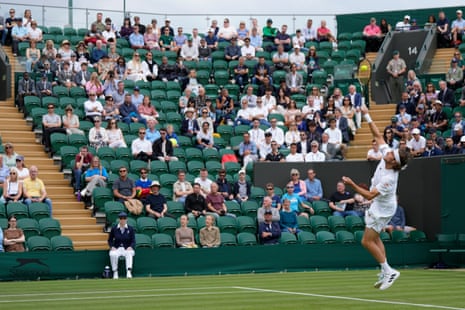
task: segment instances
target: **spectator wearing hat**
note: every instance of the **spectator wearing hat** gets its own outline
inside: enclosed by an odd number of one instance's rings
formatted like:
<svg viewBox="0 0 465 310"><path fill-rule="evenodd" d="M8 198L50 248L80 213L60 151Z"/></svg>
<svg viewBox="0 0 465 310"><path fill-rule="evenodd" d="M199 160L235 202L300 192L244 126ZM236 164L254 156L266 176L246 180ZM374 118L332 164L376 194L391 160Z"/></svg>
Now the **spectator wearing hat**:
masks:
<svg viewBox="0 0 465 310"><path fill-rule="evenodd" d="M215 32L215 29L211 28L210 27L207 31L205 38L206 43L209 48L213 51L214 51L217 49L218 45L218 39Z"/></svg>
<svg viewBox="0 0 465 310"><path fill-rule="evenodd" d="M85 63L83 62L89 63L90 61L90 53L89 53L85 44L84 41L79 41L74 52L75 53L77 57L77 61L81 62L79 63Z"/></svg>
<svg viewBox="0 0 465 310"><path fill-rule="evenodd" d="M266 22L266 26L264 26L262 30L263 34L263 41L266 42L274 42L277 32L277 28L273 27L272 26L273 22L272 19L268 18Z"/></svg>
<svg viewBox="0 0 465 310"><path fill-rule="evenodd" d="M71 48L70 41L66 39L64 40L63 40L59 49L58 48L58 52L62 57L63 61L71 61L71 55L74 53L72 49Z"/></svg>
<svg viewBox="0 0 465 310"><path fill-rule="evenodd" d="M429 121L426 126L429 130L431 128L435 128L441 132L445 131L448 127L448 118L447 114L443 111L443 104L440 100L436 100L434 104L435 112L430 116Z"/></svg>
<svg viewBox="0 0 465 310"><path fill-rule="evenodd" d="M151 193L146 197L145 202L145 208L148 216L152 217L156 219L164 217L168 217L175 218L173 215L167 212L168 210L166 199L159 191L161 187L159 181L152 181L151 186L150 184Z"/></svg>
<svg viewBox="0 0 465 310"><path fill-rule="evenodd" d="M195 111L193 107L189 107L185 109L185 117L182 122L181 127L181 133L184 135L191 137L195 136L200 130L199 124L198 123L194 116Z"/></svg>
<svg viewBox="0 0 465 310"><path fill-rule="evenodd" d="M403 20L396 23L395 30L398 31L409 31L411 26L410 23L410 17L409 15L405 15Z"/></svg>
<svg viewBox="0 0 465 310"><path fill-rule="evenodd" d="M11 36L13 41L12 47L13 55L14 56L16 57L19 51L18 48L19 43L28 41L28 32L27 28L23 26L23 23L22 18L17 18L16 21L16 25L12 28L11 32Z"/></svg>
<svg viewBox="0 0 465 310"><path fill-rule="evenodd" d="M414 128L411 133L413 137L407 142L407 147L411 150L411 154L415 157L421 157L423 153L425 150L426 144L426 140L421 134L420 130L418 128Z"/></svg>
<svg viewBox="0 0 465 310"><path fill-rule="evenodd" d="M42 73L41 75L41 79L36 82L36 94L37 92L38 96L43 97L52 96L53 93L52 88L52 83L48 80L48 76L46 73Z"/></svg>
<svg viewBox="0 0 465 310"><path fill-rule="evenodd" d="M280 226L279 221L273 221L273 214L272 210L266 210L264 213L262 222L259 221L258 233L259 235L260 243L266 245L270 245L279 244L279 240L281 236L281 230ZM277 209L273 208L277 213ZM270 200L272 199L268 197ZM279 219L279 212L278 217Z"/></svg>
<svg viewBox="0 0 465 310"><path fill-rule="evenodd" d="M19 155L17 156L16 157L16 166L14 167L17 171L18 178L19 182L21 182L25 179L30 176L29 170L26 166L24 160L25 162L25 160L24 156L20 155Z"/></svg>
<svg viewBox="0 0 465 310"><path fill-rule="evenodd" d="M211 47L209 46L208 45L205 38L201 38L198 46L198 50L199 60L202 61L211 61L211 57L212 51Z"/></svg>
<svg viewBox="0 0 465 310"><path fill-rule="evenodd" d="M400 58L399 51L395 50L393 53L393 58L389 62L386 68L387 71L390 76L389 81L389 86L391 94L391 102L399 102L401 98L402 91L404 86L403 77L406 71L406 64L404 60Z"/></svg>
<svg viewBox="0 0 465 310"><path fill-rule="evenodd" d="M455 47L457 47L461 42L462 35L464 34L465 28L465 21L463 18L463 13L460 9L456 11L457 20L456 18L454 21L452 21L451 27L452 41Z"/></svg>
<svg viewBox="0 0 465 310"><path fill-rule="evenodd" d="M458 60L454 57L451 61L451 65L447 73L446 74L446 80L448 88L449 88L455 91L457 89L462 87L463 85L463 71L462 69L458 67Z"/></svg>
<svg viewBox="0 0 465 310"><path fill-rule="evenodd" d="M108 243L110 247L110 251L109 253L113 275L113 279L118 279L118 265L120 257L124 257L127 271L126 272L126 278L132 278L133 258L135 254L135 231L133 227L127 224L127 215L124 211L118 214L119 219L119 223L117 225L113 226L109 234Z"/></svg>
<svg viewBox="0 0 465 310"><path fill-rule="evenodd" d="M89 121L94 122L97 116L101 117L103 112L103 107L101 103L97 99L97 93L94 91L90 91L89 94L89 98L88 100L84 102L84 108L86 117Z"/></svg>
<svg viewBox="0 0 465 310"><path fill-rule="evenodd" d="M84 135L84 132L78 128L80 127L79 117L75 114L73 112L73 108L70 104L65 107L65 114L62 116L63 128L65 128L67 135L76 134Z"/></svg>
<svg viewBox="0 0 465 310"><path fill-rule="evenodd" d="M298 44L296 44L292 47L294 48L294 52L289 54L289 61L291 65L295 64L297 68L297 70L302 71L307 71L307 67L305 63L306 57L305 59L305 55L302 51L302 47Z"/></svg>

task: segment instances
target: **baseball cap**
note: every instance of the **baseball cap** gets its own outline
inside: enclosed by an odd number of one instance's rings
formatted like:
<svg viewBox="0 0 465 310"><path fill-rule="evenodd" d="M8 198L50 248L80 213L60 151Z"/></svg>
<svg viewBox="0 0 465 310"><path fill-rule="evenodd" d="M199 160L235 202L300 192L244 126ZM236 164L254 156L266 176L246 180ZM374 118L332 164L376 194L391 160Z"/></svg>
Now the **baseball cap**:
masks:
<svg viewBox="0 0 465 310"><path fill-rule="evenodd" d="M399 53L399 51L398 50L394 50L393 53L393 55L398 55Z"/></svg>
<svg viewBox="0 0 465 310"><path fill-rule="evenodd" d="M442 101L438 100L437 101L436 99L435 104L439 104L442 105Z"/></svg>
<svg viewBox="0 0 465 310"><path fill-rule="evenodd" d="M16 158L16 160L24 161L24 156L20 155L17 155Z"/></svg>
<svg viewBox="0 0 465 310"><path fill-rule="evenodd" d="M151 187L156 186L160 187L160 183L157 181L152 181L151 185L149 186Z"/></svg>
<svg viewBox="0 0 465 310"><path fill-rule="evenodd" d="M461 137L460 142L465 142L465 135Z"/></svg>
<svg viewBox="0 0 465 310"><path fill-rule="evenodd" d="M266 23L273 23L272 19L268 18L270 19L267 19Z"/></svg>
<svg viewBox="0 0 465 310"><path fill-rule="evenodd" d="M120 218L127 218L127 216L128 216L126 212L123 211L119 213L118 216Z"/></svg>
<svg viewBox="0 0 465 310"><path fill-rule="evenodd" d="M245 174L246 173L245 170L242 169L237 173L241 174Z"/></svg>
<svg viewBox="0 0 465 310"><path fill-rule="evenodd" d="M294 49L300 49L300 46L296 44L296 45L293 46Z"/></svg>
<svg viewBox="0 0 465 310"><path fill-rule="evenodd" d="M406 19L410 20L410 16L409 15L405 15L404 18L405 19Z"/></svg>
<svg viewBox="0 0 465 310"><path fill-rule="evenodd" d="M271 210L267 210L263 213L266 215L269 215L267 214L272 215L272 211ZM464 139L465 137L465 136L463 137Z"/></svg>
<svg viewBox="0 0 465 310"><path fill-rule="evenodd" d="M462 14L463 13L462 10L460 10L460 9L456 11L456 14Z"/></svg>
<svg viewBox="0 0 465 310"><path fill-rule="evenodd" d="M412 131L412 133L413 135L418 134L420 134L420 130L418 128L414 128Z"/></svg>
<svg viewBox="0 0 465 310"><path fill-rule="evenodd" d="M391 118L391 122L397 122L398 120L397 116L392 116Z"/></svg>
<svg viewBox="0 0 465 310"><path fill-rule="evenodd" d="M140 91L140 88L137 86L136 86L132 89L135 91Z"/></svg>

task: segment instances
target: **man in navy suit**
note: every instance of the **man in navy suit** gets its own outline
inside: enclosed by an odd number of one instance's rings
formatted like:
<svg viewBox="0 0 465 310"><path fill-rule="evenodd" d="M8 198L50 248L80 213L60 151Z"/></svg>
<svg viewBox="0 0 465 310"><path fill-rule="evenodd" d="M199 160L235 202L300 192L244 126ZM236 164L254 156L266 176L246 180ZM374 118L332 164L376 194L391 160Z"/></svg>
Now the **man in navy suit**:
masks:
<svg viewBox="0 0 465 310"><path fill-rule="evenodd" d="M119 222L117 225L113 226L109 235L108 243L110 247L109 255L113 273L113 279L118 279L118 265L119 257L124 256L127 270L126 278L132 278L133 257L135 254L135 229L127 224L127 214L124 212L119 213L119 214Z"/></svg>
<svg viewBox="0 0 465 310"><path fill-rule="evenodd" d="M347 119L343 116L342 115L340 108L336 108L335 110L336 126L341 131L342 135L342 141L343 143L347 143L350 142L350 139L348 127L348 123Z"/></svg>
<svg viewBox="0 0 465 310"><path fill-rule="evenodd" d="M194 116L194 108L188 107L185 111L185 118L182 122L181 127L181 133L186 136L191 137L195 136L200 130L198 123Z"/></svg>
<svg viewBox="0 0 465 310"><path fill-rule="evenodd" d="M272 214L271 210L267 210L264 214L264 222L260 223L259 228L259 238L261 243L264 244L268 245L277 244L279 243L279 239L281 235L281 230L279 224L279 222L273 222L272 219Z"/></svg>
<svg viewBox="0 0 465 310"><path fill-rule="evenodd" d="M455 100L454 91L451 89L447 88L447 84L446 81L442 80L439 82L439 86L440 90L438 94L438 98L436 99L440 100L445 107L452 107L452 109L455 105Z"/></svg>
<svg viewBox="0 0 465 310"><path fill-rule="evenodd" d="M350 85L348 89L349 92L348 95L351 99L352 105L355 109L355 113L356 123L357 128L361 128L361 119L362 113L361 115L362 96L361 94L356 92L356 88L355 85Z"/></svg>

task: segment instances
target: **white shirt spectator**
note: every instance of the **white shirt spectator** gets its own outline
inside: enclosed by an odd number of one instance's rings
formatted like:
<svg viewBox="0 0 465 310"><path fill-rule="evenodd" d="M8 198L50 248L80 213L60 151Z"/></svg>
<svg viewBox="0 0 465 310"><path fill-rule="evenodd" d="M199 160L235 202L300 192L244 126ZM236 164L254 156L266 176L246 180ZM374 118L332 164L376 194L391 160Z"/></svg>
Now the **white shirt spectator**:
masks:
<svg viewBox="0 0 465 310"><path fill-rule="evenodd" d="M327 127L329 128L325 129L324 133L328 134L329 138L328 142L334 144L341 144L342 142L342 132L337 128L331 129L333 128Z"/></svg>
<svg viewBox="0 0 465 310"><path fill-rule="evenodd" d="M143 152L148 153L152 153L152 145L150 141L145 139L142 140L139 138L132 141L131 148L132 154L138 154L143 151Z"/></svg>
<svg viewBox="0 0 465 310"><path fill-rule="evenodd" d="M289 153L286 157L286 162L304 162L304 158L303 154L299 153L294 153L296 154Z"/></svg>
<svg viewBox="0 0 465 310"><path fill-rule="evenodd" d="M256 117L260 119L267 119L268 115L268 109L262 104L260 108L258 105L252 109L252 117Z"/></svg>
<svg viewBox="0 0 465 310"><path fill-rule="evenodd" d="M85 112L86 116L101 116L103 111L103 107L100 101L94 100L96 101L88 100L84 103Z"/></svg>
<svg viewBox="0 0 465 310"><path fill-rule="evenodd" d="M311 152L306 154L305 159L306 162L322 162L326 160L325 154L317 150L316 152Z"/></svg>
<svg viewBox="0 0 465 310"><path fill-rule="evenodd" d="M280 146L284 144L284 131L279 127L271 127L267 129L266 132L270 132L272 135L272 140L276 141L278 144Z"/></svg>
<svg viewBox="0 0 465 310"><path fill-rule="evenodd" d="M253 46L249 45L248 47L244 45L241 49L241 55L247 57L247 58L251 57L255 57L255 48Z"/></svg>
<svg viewBox="0 0 465 310"><path fill-rule="evenodd" d="M199 55L198 47L193 44L190 47L189 44L183 44L180 55L185 59L190 59L198 61Z"/></svg>
<svg viewBox="0 0 465 310"><path fill-rule="evenodd" d="M263 129L259 128L253 128L248 131L248 132L250 136L250 140L254 142L257 146L260 146L265 140L265 133Z"/></svg>
<svg viewBox="0 0 465 310"><path fill-rule="evenodd" d="M413 138L407 142L407 147L414 151L417 151L426 147L426 139L422 136L420 136L418 141Z"/></svg>

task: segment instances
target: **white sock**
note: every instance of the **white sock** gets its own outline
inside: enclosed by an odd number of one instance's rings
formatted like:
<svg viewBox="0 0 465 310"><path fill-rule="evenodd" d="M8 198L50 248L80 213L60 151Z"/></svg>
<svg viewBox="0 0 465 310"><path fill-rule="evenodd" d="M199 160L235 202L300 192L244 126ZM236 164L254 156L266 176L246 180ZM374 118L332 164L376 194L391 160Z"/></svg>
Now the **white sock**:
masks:
<svg viewBox="0 0 465 310"><path fill-rule="evenodd" d="M392 270L392 269L388 263L387 262L386 260L385 262L380 264L381 266L382 271L388 273Z"/></svg>

